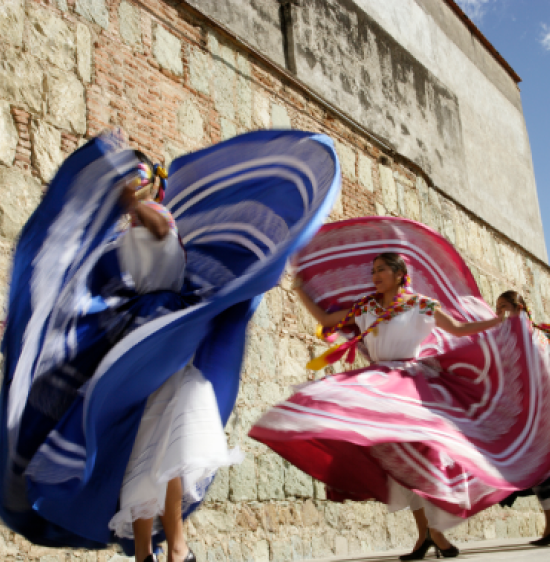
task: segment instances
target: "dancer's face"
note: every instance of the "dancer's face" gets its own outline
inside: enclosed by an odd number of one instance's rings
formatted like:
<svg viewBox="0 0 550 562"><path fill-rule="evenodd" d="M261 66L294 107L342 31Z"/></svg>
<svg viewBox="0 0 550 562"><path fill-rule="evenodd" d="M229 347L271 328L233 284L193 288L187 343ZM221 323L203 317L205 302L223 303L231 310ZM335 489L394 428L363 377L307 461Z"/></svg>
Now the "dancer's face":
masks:
<svg viewBox="0 0 550 562"><path fill-rule="evenodd" d="M512 315L518 312L515 306L504 298L500 297L497 301L496 308L496 312L498 316L502 316L506 314Z"/></svg>
<svg viewBox="0 0 550 562"><path fill-rule="evenodd" d="M393 291L400 287L403 276L401 273L395 273L391 268L382 258L374 259L372 274L373 282L376 288L377 292L382 293Z"/></svg>

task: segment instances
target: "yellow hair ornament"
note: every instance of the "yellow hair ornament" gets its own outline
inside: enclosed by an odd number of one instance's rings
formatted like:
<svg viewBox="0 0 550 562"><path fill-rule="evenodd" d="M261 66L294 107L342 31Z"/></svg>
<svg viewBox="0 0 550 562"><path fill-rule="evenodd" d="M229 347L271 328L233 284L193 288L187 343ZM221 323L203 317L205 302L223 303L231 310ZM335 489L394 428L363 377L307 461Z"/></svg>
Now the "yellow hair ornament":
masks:
<svg viewBox="0 0 550 562"><path fill-rule="evenodd" d="M167 179L168 178L168 174L167 170L159 165L155 168L156 175L163 179Z"/></svg>

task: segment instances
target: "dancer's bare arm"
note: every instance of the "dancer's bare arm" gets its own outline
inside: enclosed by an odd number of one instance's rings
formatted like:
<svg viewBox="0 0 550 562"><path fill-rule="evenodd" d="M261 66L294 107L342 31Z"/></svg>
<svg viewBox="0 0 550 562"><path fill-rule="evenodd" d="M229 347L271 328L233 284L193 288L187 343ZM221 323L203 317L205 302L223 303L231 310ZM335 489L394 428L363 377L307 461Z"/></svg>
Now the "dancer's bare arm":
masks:
<svg viewBox="0 0 550 562"><path fill-rule="evenodd" d="M324 327L329 328L333 327L343 320L349 311L348 309L329 313L326 312L313 301L303 290L301 286L301 280L297 278L294 284L294 289L300 298L306 308L319 323ZM355 320L351 319L345 324L353 324Z"/></svg>
<svg viewBox="0 0 550 562"><path fill-rule="evenodd" d="M437 327L453 335L460 337L473 335L495 327L503 321L505 317L497 317L489 320L469 322L462 322L458 321L438 308L435 309L435 319Z"/></svg>

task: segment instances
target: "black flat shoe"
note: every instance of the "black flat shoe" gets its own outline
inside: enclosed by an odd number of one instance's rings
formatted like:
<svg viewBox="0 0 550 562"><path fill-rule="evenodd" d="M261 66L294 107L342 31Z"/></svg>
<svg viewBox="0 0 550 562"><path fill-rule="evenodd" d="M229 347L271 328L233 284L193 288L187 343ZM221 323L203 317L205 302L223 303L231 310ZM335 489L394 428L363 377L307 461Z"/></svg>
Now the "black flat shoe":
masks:
<svg viewBox="0 0 550 562"><path fill-rule="evenodd" d="M189 549L188 553L185 558L184 561L185 562L197 562L196 558L193 552Z"/></svg>
<svg viewBox="0 0 550 562"><path fill-rule="evenodd" d="M550 546L550 534L543 537L541 538L530 542L531 545L539 547L546 546Z"/></svg>
<svg viewBox="0 0 550 562"><path fill-rule="evenodd" d="M153 554L149 555L148 555L144 561L145 562L157 562L157 559L155 555Z"/></svg>
<svg viewBox="0 0 550 562"><path fill-rule="evenodd" d="M432 546L438 549L428 534L426 538L421 545L410 553L399 557L400 560L404 561L423 560L425 557L428 551Z"/></svg>

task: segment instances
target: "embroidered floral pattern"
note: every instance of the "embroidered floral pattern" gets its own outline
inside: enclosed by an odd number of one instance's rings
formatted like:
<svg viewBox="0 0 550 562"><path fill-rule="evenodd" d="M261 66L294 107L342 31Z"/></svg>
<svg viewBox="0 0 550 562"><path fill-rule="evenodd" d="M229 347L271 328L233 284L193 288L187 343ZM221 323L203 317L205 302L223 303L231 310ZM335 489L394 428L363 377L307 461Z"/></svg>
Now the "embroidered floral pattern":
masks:
<svg viewBox="0 0 550 562"><path fill-rule="evenodd" d="M435 312L436 308L440 306L439 302L421 295L414 295L407 301L395 307L391 312L390 319L400 314L408 311L418 305L419 307L420 313L429 316L433 316ZM365 305L365 306L355 312L355 316L359 316L364 313L369 313L378 317L386 313L387 309L383 308L373 296Z"/></svg>

